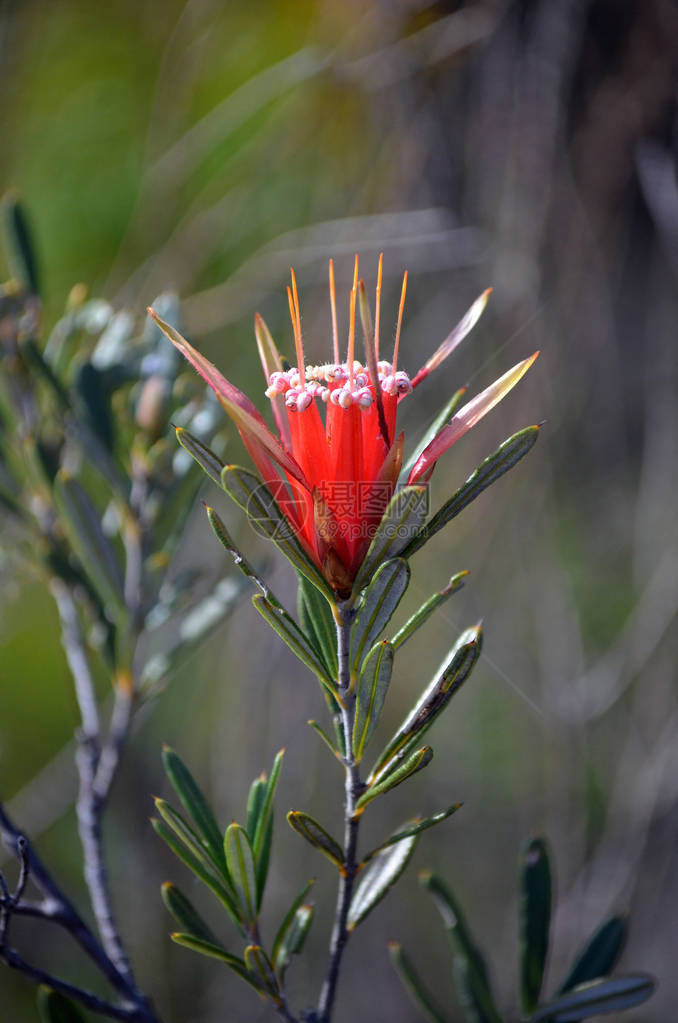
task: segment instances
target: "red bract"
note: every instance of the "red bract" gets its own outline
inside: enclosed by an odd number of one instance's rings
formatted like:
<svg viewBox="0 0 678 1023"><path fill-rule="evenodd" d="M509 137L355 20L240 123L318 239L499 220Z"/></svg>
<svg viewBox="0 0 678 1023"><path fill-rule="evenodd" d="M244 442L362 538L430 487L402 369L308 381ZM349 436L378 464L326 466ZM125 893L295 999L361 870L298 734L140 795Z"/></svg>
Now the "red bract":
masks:
<svg viewBox="0 0 678 1023"><path fill-rule="evenodd" d="M396 433L397 407L404 398L447 357L476 324L489 297L489 289L480 296L454 330L412 379L398 367L398 350L407 280L404 275L392 363L379 359L379 334L382 257L379 261L374 329L372 325L363 282L358 280L358 257L350 297L348 346L345 361L340 361L333 267L330 260L330 304L333 339L333 362L312 367L305 363L295 272L287 291L294 334L297 366L287 369L261 316L255 315L255 333L278 435L271 432L255 405L190 344L151 310L150 315L212 388L237 427L250 456L309 555L333 590L342 597L348 594L385 509L394 492L401 471L404 435ZM538 353L519 363L459 410L417 457L406 483L427 483L439 457L503 398L527 371ZM365 339L365 366L355 358L355 318L359 299Z"/></svg>

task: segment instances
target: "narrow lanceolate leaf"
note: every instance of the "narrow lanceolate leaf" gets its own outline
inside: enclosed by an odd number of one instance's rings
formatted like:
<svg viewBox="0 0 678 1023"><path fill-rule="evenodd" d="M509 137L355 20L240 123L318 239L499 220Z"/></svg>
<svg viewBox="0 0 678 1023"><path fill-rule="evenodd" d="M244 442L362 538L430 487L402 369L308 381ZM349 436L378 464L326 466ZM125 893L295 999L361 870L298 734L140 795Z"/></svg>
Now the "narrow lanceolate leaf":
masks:
<svg viewBox="0 0 678 1023"><path fill-rule="evenodd" d="M243 960L229 953L220 946L203 940L186 933L175 933L171 935L173 941L178 944L202 955L219 960L229 967L258 991L262 992L262 987L257 978L252 975Z"/></svg>
<svg viewBox="0 0 678 1023"><path fill-rule="evenodd" d="M472 330L482 315L492 290L488 288L477 298L458 323L420 370L415 375L411 382L414 388L445 360L456 348Z"/></svg>
<svg viewBox="0 0 678 1023"><path fill-rule="evenodd" d="M191 848L182 843L177 835L164 821L153 818L151 823L154 830L172 850L175 854L216 896L225 907L231 918L239 929L241 925L233 895L224 882L217 878L201 859Z"/></svg>
<svg viewBox="0 0 678 1023"><path fill-rule="evenodd" d="M219 457L212 452L210 448L183 428L177 426L175 430L178 441L188 452L201 467L208 477L212 479L217 485L221 487L221 473L225 465Z"/></svg>
<svg viewBox="0 0 678 1023"><path fill-rule="evenodd" d="M445 588L431 596L402 627L391 640L392 645L395 651L406 642L431 616L441 606L454 594L464 587L465 578L470 573L466 570L453 575Z"/></svg>
<svg viewBox="0 0 678 1023"><path fill-rule="evenodd" d="M551 889L551 873L548 853L545 842L541 839L533 839L524 851L521 865L520 948L521 1003L525 1015L533 1012L537 1006L542 986L548 949L552 894Z"/></svg>
<svg viewBox="0 0 678 1023"><path fill-rule="evenodd" d="M253 842L258 821L261 815L265 800L268 786L268 782L265 774L262 775L253 781L250 787L247 804L247 820L246 829L251 842Z"/></svg>
<svg viewBox="0 0 678 1023"><path fill-rule="evenodd" d="M278 949L278 956L273 960L274 968L279 977L283 977L292 956L300 954L312 924L314 915L314 907L310 904L304 904L299 906L294 915L288 930Z"/></svg>
<svg viewBox="0 0 678 1023"><path fill-rule="evenodd" d="M427 766L433 758L433 749L427 746L405 757L400 765L388 774L382 781L372 784L357 801L356 810L360 813L374 799L388 792Z"/></svg>
<svg viewBox="0 0 678 1023"><path fill-rule="evenodd" d="M408 485L428 480L438 458L499 403L527 372L540 352L536 352L529 358L518 364L460 409L419 456L408 478Z"/></svg>
<svg viewBox="0 0 678 1023"><path fill-rule="evenodd" d="M335 746L323 728L314 720L311 719L307 722L314 731L337 759L343 764L343 756Z"/></svg>
<svg viewBox="0 0 678 1023"><path fill-rule="evenodd" d="M219 946L218 940L190 901L175 884L167 882L161 886L161 893L164 904L181 929L194 937Z"/></svg>
<svg viewBox="0 0 678 1023"><path fill-rule="evenodd" d="M284 641L293 652L317 677L325 688L334 696L335 688L317 654L306 637L291 617L279 608L274 606L262 594L256 594L252 599L255 608Z"/></svg>
<svg viewBox="0 0 678 1023"><path fill-rule="evenodd" d="M435 417L425 433L423 439L419 441L416 448L403 465L400 475L400 482L406 482L421 450L428 446L435 437L451 418L458 407L467 389L465 386L456 391Z"/></svg>
<svg viewBox="0 0 678 1023"><path fill-rule="evenodd" d="M258 945L251 944L246 947L244 954L245 963L251 975L259 983L261 987L271 998L275 999L279 997L279 990L272 966L263 948Z"/></svg>
<svg viewBox="0 0 678 1023"><path fill-rule="evenodd" d="M275 757L270 777L267 782L263 803L256 824L252 841L252 845L256 867L257 893L257 909L261 905L267 877L273 833L273 818L274 800L284 752L284 748Z"/></svg>
<svg viewBox="0 0 678 1023"><path fill-rule="evenodd" d="M613 916L602 924L580 952L558 993L563 994L575 987L610 974L619 959L625 943L628 927L627 917L623 916Z"/></svg>
<svg viewBox="0 0 678 1023"><path fill-rule="evenodd" d="M241 910L243 918L251 924L255 922L257 917L257 895L255 863L250 842L246 830L234 821L227 829L224 840L224 847L228 868Z"/></svg>
<svg viewBox="0 0 678 1023"><path fill-rule="evenodd" d="M525 428L503 442L498 449L476 468L463 485L432 517L426 524L422 526L402 551L402 556L409 559L418 550L434 535L453 519L488 487L510 469L531 450L539 435L539 425Z"/></svg>
<svg viewBox="0 0 678 1023"><path fill-rule="evenodd" d="M383 849L404 839L419 834L423 831L435 826L447 819L462 807L463 803L456 803L447 809L427 818L415 818L364 857L362 863L366 864Z"/></svg>
<svg viewBox="0 0 678 1023"><path fill-rule="evenodd" d="M314 645L321 656L330 678L337 678L337 627L330 603L304 576L300 576L298 584L298 598L299 620L306 635L314 641Z"/></svg>
<svg viewBox="0 0 678 1023"><path fill-rule="evenodd" d="M644 974L637 974L618 978L595 981L578 987L541 1007L530 1019L530 1023L574 1023L587 1018L624 1010L639 1004L647 999L653 994L656 984L653 978Z"/></svg>
<svg viewBox="0 0 678 1023"><path fill-rule="evenodd" d="M369 783L377 781L396 768L418 743L421 738L458 691L473 669L481 652L482 633L479 626L467 630L460 636L451 653L378 759L368 778Z"/></svg>
<svg viewBox="0 0 678 1023"><path fill-rule="evenodd" d="M69 539L84 569L105 604L120 608L124 605L124 591L122 570L114 548L102 529L100 516L85 490L76 479L60 472L55 479L54 492L56 504L68 532Z"/></svg>
<svg viewBox="0 0 678 1023"><path fill-rule="evenodd" d="M39 295L39 283L36 257L31 234L23 208L16 193L10 192L2 199L2 209L5 246L11 274L16 282L32 295Z"/></svg>
<svg viewBox="0 0 678 1023"><path fill-rule="evenodd" d="M213 508L206 504L204 504L209 523L218 540L231 556L243 575L255 584L272 606L282 609L282 606L264 581L259 577L243 554L235 545L222 520Z"/></svg>
<svg viewBox="0 0 678 1023"><path fill-rule="evenodd" d="M72 1001L60 993L46 986L42 986L38 989L37 1002L41 1023L85 1023L84 1016Z"/></svg>
<svg viewBox="0 0 678 1023"><path fill-rule="evenodd" d="M368 584L378 566L388 559L396 558L404 551L417 535L428 510L428 488L423 486L407 486L397 490L389 502L369 548L354 584L353 593L357 594Z"/></svg>
<svg viewBox="0 0 678 1023"><path fill-rule="evenodd" d="M312 817L303 811L290 811L287 815L288 822L293 829L307 841L340 868L344 868L344 860L343 851L339 843Z"/></svg>
<svg viewBox="0 0 678 1023"><path fill-rule="evenodd" d="M164 800L157 798L154 801L156 808L162 819L172 830L192 856L199 860L205 869L211 872L216 871L221 877L224 873L215 863L210 853L206 848L204 842L188 823Z"/></svg>
<svg viewBox="0 0 678 1023"><path fill-rule="evenodd" d="M397 558L381 565L365 592L351 631L350 664L353 679L361 668L364 659L387 625L409 583L410 571L406 561Z"/></svg>
<svg viewBox="0 0 678 1023"><path fill-rule="evenodd" d="M412 963L398 942L390 942L388 946L391 961L400 979L407 991L413 1004L425 1018L434 1023L447 1023L447 1018L438 1010L429 994L425 988Z"/></svg>
<svg viewBox="0 0 678 1023"><path fill-rule="evenodd" d="M371 736L379 720L391 678L393 666L393 647L386 641L382 641L374 646L366 658L359 676L356 691L356 709L353 733L353 750L356 761L360 761Z"/></svg>
<svg viewBox="0 0 678 1023"><path fill-rule="evenodd" d="M472 937L462 912L452 893L440 878L428 872L421 872L420 881L432 896L442 917L452 945L453 955L453 977L465 1018L470 1023L501 1023L501 1019L494 1003L484 960Z"/></svg>
<svg viewBox="0 0 678 1023"><path fill-rule="evenodd" d="M255 531L273 541L297 571L306 578L329 599L333 599L332 592L315 566L304 550L296 535L294 527L280 509L269 488L257 477L246 469L233 465L227 465L222 472L221 483L224 490L247 514L252 527Z"/></svg>
<svg viewBox="0 0 678 1023"><path fill-rule="evenodd" d="M278 963L280 956L280 952L283 942L286 942L288 934L295 918L297 911L302 905L308 893L315 882L315 879L310 879L299 894L294 900L284 918L279 928L273 943L271 955L276 971L278 968Z"/></svg>
<svg viewBox="0 0 678 1023"><path fill-rule="evenodd" d="M404 871L414 851L417 841L417 836L411 836L384 850L373 859L362 872L349 909L348 920L348 927L351 932L386 895Z"/></svg>
<svg viewBox="0 0 678 1023"><path fill-rule="evenodd" d="M214 365L199 352L169 324L164 321L150 308L148 312L166 336L197 371L214 391L221 405L233 420L254 460L263 465L262 458L270 463L271 459L289 473L303 485L307 485L305 478L298 464L270 431L261 415L249 398L225 378Z"/></svg>
<svg viewBox="0 0 678 1023"><path fill-rule="evenodd" d="M221 831L205 798L187 767L173 749L165 747L161 755L166 774L186 811L193 821L200 837L212 860L219 870L224 871L225 865Z"/></svg>

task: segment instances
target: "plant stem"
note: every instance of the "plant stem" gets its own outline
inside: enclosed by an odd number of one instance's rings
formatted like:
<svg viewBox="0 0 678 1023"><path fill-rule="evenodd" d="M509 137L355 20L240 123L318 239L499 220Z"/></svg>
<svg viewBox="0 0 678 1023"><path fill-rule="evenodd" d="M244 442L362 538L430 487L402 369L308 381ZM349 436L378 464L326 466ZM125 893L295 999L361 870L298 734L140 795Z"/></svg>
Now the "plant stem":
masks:
<svg viewBox="0 0 678 1023"><path fill-rule="evenodd" d="M45 983L80 1002L84 1006L112 1018L132 1020L142 1023L159 1023L159 1019L145 1000L119 971L110 959L102 945L48 871L29 843L27 843L0 804L0 836L8 850L15 856L25 861L27 874L44 897L41 903L24 902L20 899L9 907L3 900L3 911L10 915L27 915L38 917L63 927L81 947L123 1001L117 1007L85 990L63 981L30 964L7 944L8 919L6 923L3 943L0 947L0 957L8 966L17 970L38 983Z"/></svg>
<svg viewBox="0 0 678 1023"><path fill-rule="evenodd" d="M343 955L350 934L347 923L357 869L357 850L359 819L355 814L356 803L363 790L359 767L355 760L352 749L352 739L355 716L355 695L350 690L350 636L355 612L339 605L337 618L338 682L339 691L342 698L341 714L345 748L344 763L345 771L344 824L344 869L340 878L333 930L331 938L328 964L317 1012L317 1023L330 1023Z"/></svg>

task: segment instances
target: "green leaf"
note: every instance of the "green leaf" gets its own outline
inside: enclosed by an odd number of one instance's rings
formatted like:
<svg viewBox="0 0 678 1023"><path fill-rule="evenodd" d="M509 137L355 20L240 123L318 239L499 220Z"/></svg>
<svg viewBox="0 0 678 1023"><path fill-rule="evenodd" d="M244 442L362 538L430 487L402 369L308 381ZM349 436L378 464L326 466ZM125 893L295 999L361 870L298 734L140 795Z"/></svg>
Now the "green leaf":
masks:
<svg viewBox="0 0 678 1023"><path fill-rule="evenodd" d="M273 541L281 552L285 555L298 573L304 576L329 600L333 599L332 592L298 540L293 526L280 509L268 487L253 474L238 466L229 465L224 468L221 477L221 482L224 490L247 514L253 529L258 533Z"/></svg>
<svg viewBox="0 0 678 1023"><path fill-rule="evenodd" d="M379 852L403 839L416 835L442 822L455 813L462 807L463 803L456 803L447 809L427 818L416 818L407 824L399 831L395 833L363 858L362 864L366 864Z"/></svg>
<svg viewBox="0 0 678 1023"><path fill-rule="evenodd" d="M215 862L210 851L200 837L172 806L164 800L157 798L153 801L157 810L163 819L180 839L188 850L203 864L205 868L215 873L220 877L230 886L230 881L228 877L224 862L223 867Z"/></svg>
<svg viewBox="0 0 678 1023"><path fill-rule="evenodd" d="M253 843L257 825L264 805L268 783L265 773L262 773L262 775L253 781L250 787L247 804L247 820L246 829L251 842Z"/></svg>
<svg viewBox="0 0 678 1023"><path fill-rule="evenodd" d="M521 1003L525 1015L533 1012L537 1006L542 985L548 950L552 895L551 872L546 843L541 839L533 839L524 850L521 867L520 942L521 974Z"/></svg>
<svg viewBox="0 0 678 1023"><path fill-rule="evenodd" d="M299 618L303 631L312 640L330 678L336 678L338 669L337 656L337 629L331 605L323 595L303 576L299 576L298 597Z"/></svg>
<svg viewBox="0 0 678 1023"><path fill-rule="evenodd" d="M175 933L171 935L173 942L205 956L219 960L228 966L242 978L254 987L258 992L262 993L262 987L257 978L252 975L243 960L227 952L218 945L197 938L192 935L184 933Z"/></svg>
<svg viewBox="0 0 678 1023"><path fill-rule="evenodd" d="M79 417L86 425L103 448L109 458L113 454L115 443L115 423L111 403L111 390L106 373L99 370L90 362L84 362L79 368L74 381L74 391L77 396ZM98 470L102 472L103 466L95 463Z"/></svg>
<svg viewBox="0 0 678 1023"><path fill-rule="evenodd" d="M224 906L237 927L242 930L241 924L233 897L222 880L214 876L211 870L211 862L208 868L202 859L188 846L179 840L176 833L168 827L164 821L152 818L151 823L154 830L172 850L175 854L216 896Z"/></svg>
<svg viewBox="0 0 678 1023"><path fill-rule="evenodd" d="M85 1023L84 1017L76 1005L69 999L63 995L42 984L37 991L37 1005L42 1023Z"/></svg>
<svg viewBox="0 0 678 1023"><path fill-rule="evenodd" d="M221 487L221 474L224 468L224 464L218 456L205 444L182 427L175 427L175 433L179 442L201 467L208 477Z"/></svg>
<svg viewBox="0 0 678 1023"><path fill-rule="evenodd" d="M350 904L348 916L348 928L351 932L386 895L404 871L413 853L418 839L416 835L400 841L396 844L385 849L372 859L359 876L359 881Z"/></svg>
<svg viewBox="0 0 678 1023"><path fill-rule="evenodd" d="M224 840L224 846L227 865L242 913L243 918L251 924L257 920L257 894L256 871L252 849L246 830L234 821L227 829Z"/></svg>
<svg viewBox="0 0 678 1023"><path fill-rule="evenodd" d="M350 661L352 677L358 673L365 657L386 627L399 603L410 579L410 572L408 564L401 559L395 559L381 565L366 589L351 629Z"/></svg>
<svg viewBox="0 0 678 1023"><path fill-rule="evenodd" d="M357 801L356 810L361 812L373 800L391 790L427 766L433 758L433 751L431 747L426 746L407 756L400 765L388 773L384 779L372 784Z"/></svg>
<svg viewBox="0 0 678 1023"><path fill-rule="evenodd" d="M204 504L209 523L216 537L232 557L236 565L247 579L254 583L273 606L283 610L282 606L264 582L253 569L249 562L236 546L220 517L213 508L206 504Z"/></svg>
<svg viewBox="0 0 678 1023"><path fill-rule="evenodd" d="M627 1009L639 1004L647 999L653 994L656 984L654 978L644 974L637 974L611 979L598 980L578 987L543 1006L531 1018L530 1023L577 1023L582 1019Z"/></svg>
<svg viewBox="0 0 678 1023"><path fill-rule="evenodd" d="M420 454L435 438L442 428L446 425L453 415L467 391L466 386L457 390L436 416L427 430L422 440L418 440L413 451L402 467L400 475L401 480L406 481Z"/></svg>
<svg viewBox="0 0 678 1023"><path fill-rule="evenodd" d="M368 779L369 784L379 781L398 766L417 744L469 676L480 654L482 639L482 629L478 626L467 630L459 637L447 660L443 664L417 703L388 744L373 768Z"/></svg>
<svg viewBox="0 0 678 1023"><path fill-rule="evenodd" d="M390 501L378 526L354 584L353 591L356 595L366 586L380 565L399 556L408 557L404 552L418 534L419 528L428 511L428 487L415 485L402 487L396 491Z"/></svg>
<svg viewBox="0 0 678 1023"><path fill-rule="evenodd" d="M466 570L453 575L444 589L432 595L404 625L396 634L391 641L394 651L404 644L431 616L437 609L464 586L465 578L470 573Z"/></svg>
<svg viewBox="0 0 678 1023"><path fill-rule="evenodd" d="M86 573L105 604L121 610L124 605L124 591L122 570L115 551L102 529L100 516L85 490L76 479L60 471L55 479L54 495L58 510L66 528L69 539Z"/></svg>
<svg viewBox="0 0 678 1023"><path fill-rule="evenodd" d="M279 999L279 988L270 961L262 947L258 945L252 944L246 948L244 953L245 963L250 973L258 982L263 990L274 1000Z"/></svg>
<svg viewBox="0 0 678 1023"><path fill-rule="evenodd" d="M388 947L391 961L401 981L408 992L414 1006L419 1009L423 1016L433 1023L447 1023L447 1019L436 1007L431 997L425 989L413 965L399 943L390 941Z"/></svg>
<svg viewBox="0 0 678 1023"><path fill-rule="evenodd" d="M365 660L358 681L356 691L356 709L353 733L353 750L356 762L360 762L366 747L380 717L391 678L393 665L393 647L386 641L382 641L374 646Z"/></svg>
<svg viewBox="0 0 678 1023"><path fill-rule="evenodd" d="M277 754L274 760L270 777L266 785L266 792L264 801L253 840L253 848L255 856L260 857L264 841L264 833L268 819L272 816L274 799L285 750L281 749Z"/></svg>
<svg viewBox="0 0 678 1023"><path fill-rule="evenodd" d="M186 811L194 822L201 839L216 867L223 873L225 869L225 864L221 833L210 807L190 772L174 750L166 746L162 753L162 760L166 774Z"/></svg>
<svg viewBox="0 0 678 1023"><path fill-rule="evenodd" d="M402 556L408 559L426 543L436 533L446 525L487 488L517 463L532 448L539 434L539 426L530 426L520 431L509 438L473 472L464 484L415 535L401 551Z"/></svg>
<svg viewBox="0 0 678 1023"><path fill-rule="evenodd" d="M580 985L601 977L606 977L612 970L620 957L626 938L628 925L626 916L613 916L602 924L591 937L586 945L579 953L558 993L563 994Z"/></svg>
<svg viewBox="0 0 678 1023"><path fill-rule="evenodd" d="M218 940L190 901L180 890L176 885L166 881L161 887L161 893L164 904L181 928L194 937L219 946Z"/></svg>
<svg viewBox="0 0 678 1023"><path fill-rule="evenodd" d="M288 934L294 922L297 911L303 903L308 893L315 882L315 879L310 879L292 903L279 928L273 943L271 957L276 970L278 970L278 963L280 956L280 950L284 942L286 942ZM289 942L287 944L289 948Z"/></svg>
<svg viewBox="0 0 678 1023"><path fill-rule="evenodd" d="M284 748L275 757L270 777L266 784L266 790L263 802L252 841L253 851L256 865L257 887L257 907L260 906L267 878L273 831L273 813L274 799L284 753Z"/></svg>
<svg viewBox="0 0 678 1023"><path fill-rule="evenodd" d="M420 881L432 896L441 915L452 945L453 953L453 974L460 1003L467 1023L501 1023L501 1018L494 1004L485 962L473 939L461 909L449 889L439 877L428 872L421 872Z"/></svg>
<svg viewBox="0 0 678 1023"><path fill-rule="evenodd" d="M38 296L40 292L36 258L32 238L23 207L16 193L11 191L2 198L3 226L7 260L13 279L32 295Z"/></svg>
<svg viewBox="0 0 678 1023"><path fill-rule="evenodd" d="M252 599L252 603L262 616L284 641L293 652L316 676L324 687L334 696L335 692L333 684L312 645L296 623L285 611L275 606L261 594L255 594Z"/></svg>
<svg viewBox="0 0 678 1023"><path fill-rule="evenodd" d="M344 857L342 848L316 820L307 813L300 811L289 811L287 815L288 822L293 829L340 868L344 868Z"/></svg>
<svg viewBox="0 0 678 1023"><path fill-rule="evenodd" d="M273 962L277 974L282 978L288 966L292 956L300 954L312 924L314 915L314 908L312 904L303 904L298 907L295 912L285 936L279 945L277 958Z"/></svg>
<svg viewBox="0 0 678 1023"><path fill-rule="evenodd" d="M342 755L332 742L322 727L315 720L311 719L307 722L327 746L336 758L343 762L343 758Z"/></svg>

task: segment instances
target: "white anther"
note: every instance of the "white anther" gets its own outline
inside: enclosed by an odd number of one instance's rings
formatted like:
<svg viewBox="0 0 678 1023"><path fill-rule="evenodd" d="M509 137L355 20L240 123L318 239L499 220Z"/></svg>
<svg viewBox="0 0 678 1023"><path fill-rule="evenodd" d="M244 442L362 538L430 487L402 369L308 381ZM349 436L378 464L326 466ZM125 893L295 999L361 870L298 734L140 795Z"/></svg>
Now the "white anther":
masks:
<svg viewBox="0 0 678 1023"><path fill-rule="evenodd" d="M412 388L409 377L405 371L397 371L394 378L395 382L395 386L398 394L406 394L411 392Z"/></svg>

